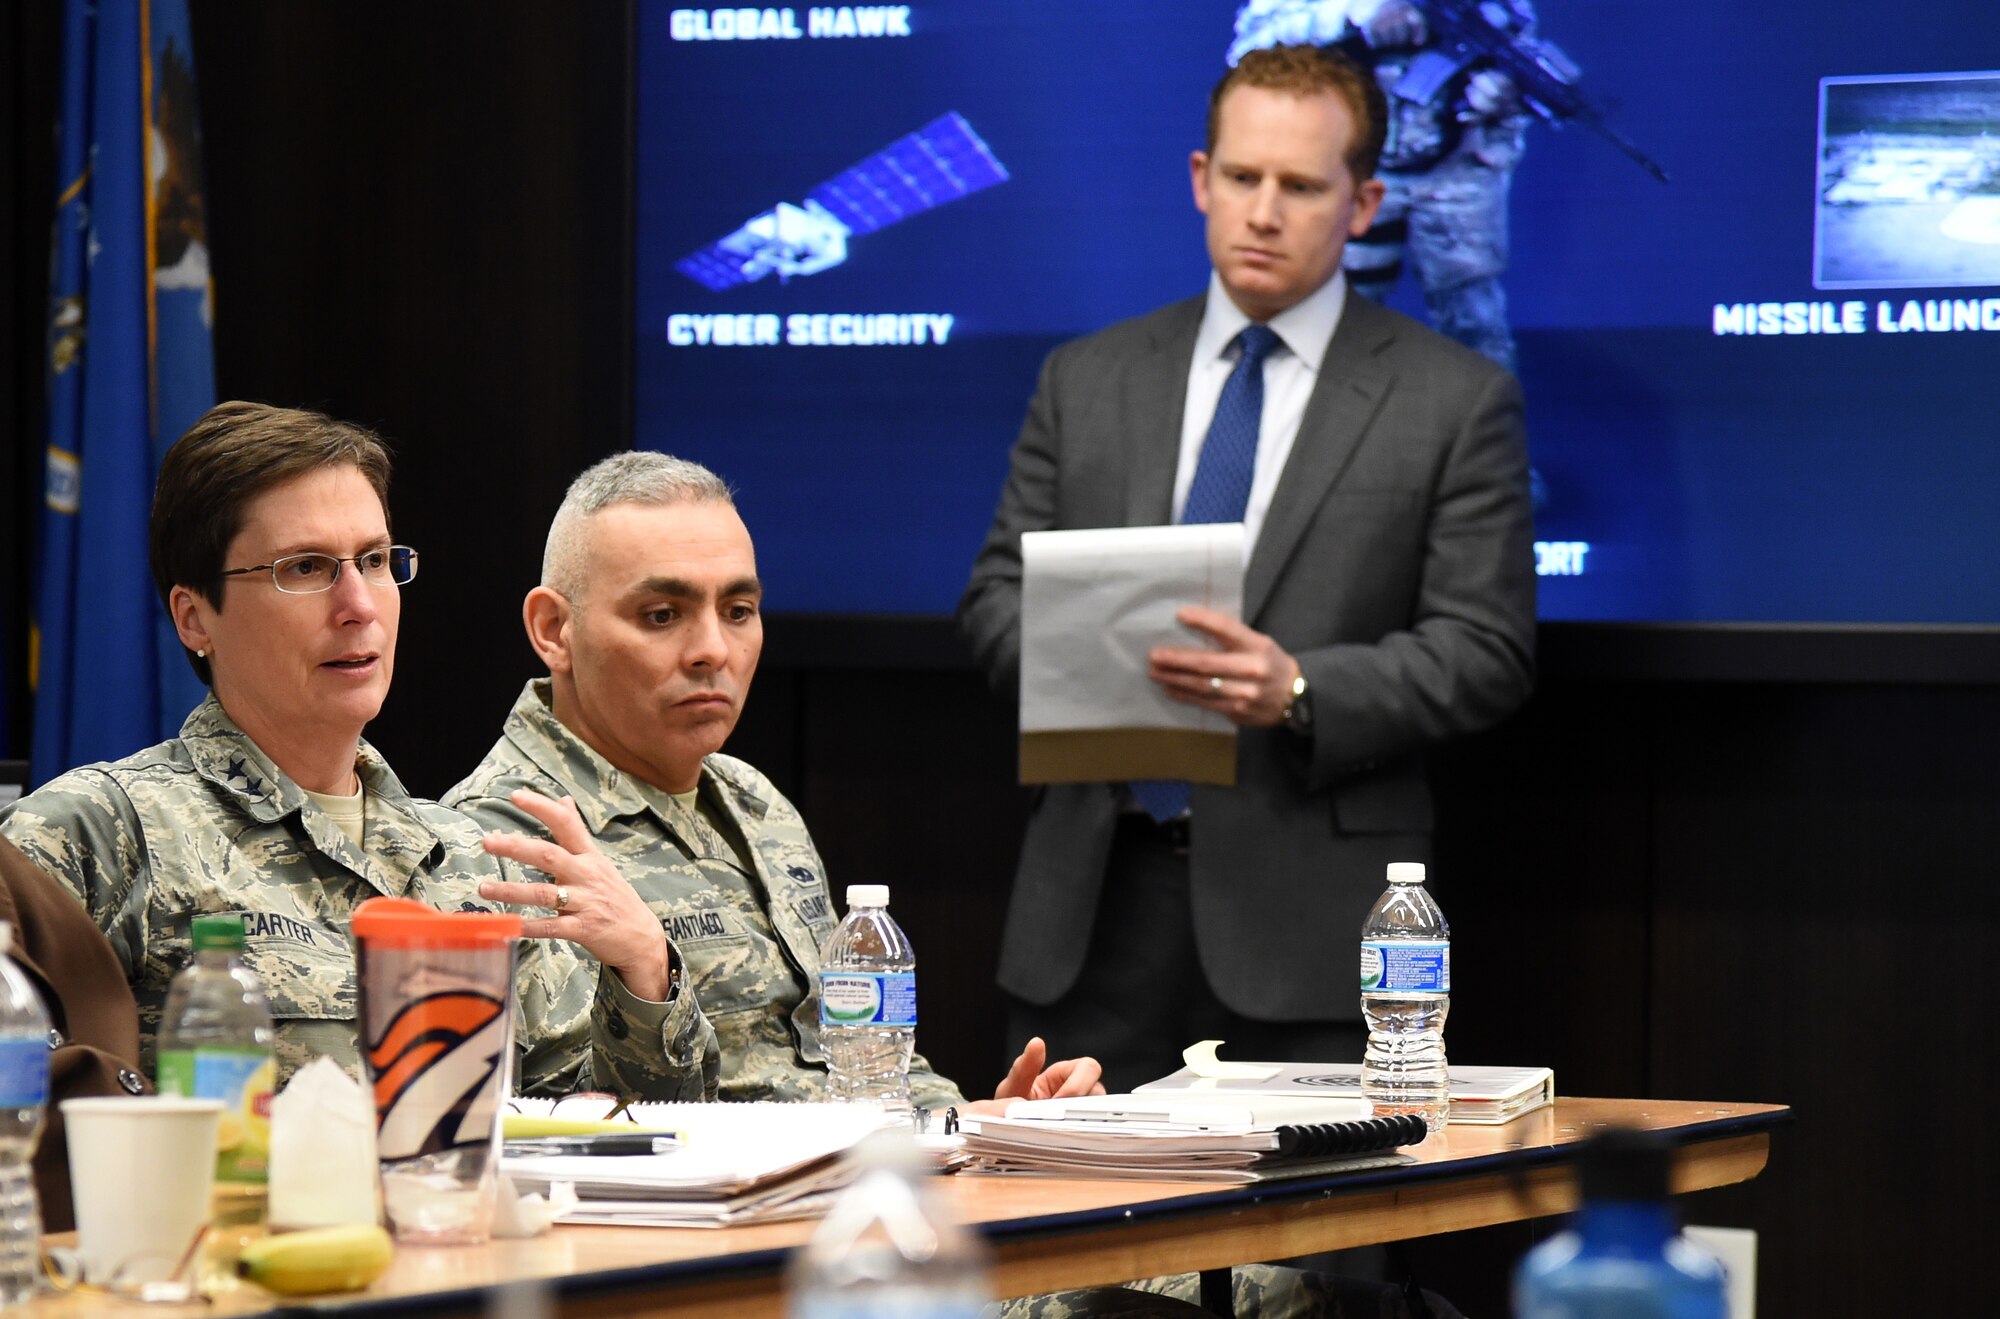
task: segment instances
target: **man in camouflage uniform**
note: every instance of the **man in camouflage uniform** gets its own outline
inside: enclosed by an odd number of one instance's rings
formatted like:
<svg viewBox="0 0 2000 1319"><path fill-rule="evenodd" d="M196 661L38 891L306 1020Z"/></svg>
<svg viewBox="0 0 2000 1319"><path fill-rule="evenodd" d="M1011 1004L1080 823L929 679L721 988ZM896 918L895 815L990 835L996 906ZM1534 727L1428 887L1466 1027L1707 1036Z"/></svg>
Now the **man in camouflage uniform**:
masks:
<svg viewBox="0 0 2000 1319"><path fill-rule="evenodd" d="M826 1099L825 1058L819 1042L818 950L837 922L823 866L800 814L761 773L743 761L715 753L701 760L697 790L676 795L618 769L559 720L551 707L552 679L529 681L505 721L500 739L473 773L446 794L442 801L494 829L537 829L537 823L510 800L522 788L556 798L571 797L593 837L656 914L683 959L704 1015L716 1031L721 1060L718 1097L729 1101ZM954 1086L914 1055L910 1075L913 1101L930 1109L967 1102Z"/></svg>
<svg viewBox="0 0 2000 1319"><path fill-rule="evenodd" d="M692 994L674 994L674 952L606 860L591 851L574 816L551 802L533 803L566 844L487 838L459 814L412 798L359 733L388 691L403 584L414 574L414 554L387 545L387 454L372 434L313 414L232 402L211 410L167 454L151 519L153 575L197 673L214 690L173 739L120 761L72 770L0 813L0 831L83 903L115 951L141 1009L141 1056L150 1068L169 981L191 958L191 919L209 911L244 915L247 960L272 1002L280 1080L315 1055L330 1055L358 1075L356 966L348 926L354 908L373 895L408 897L447 909L488 910L505 901L553 908L556 914L527 921L517 986L518 1087L547 1094L594 1087L650 1099L700 1098L713 1087L714 1038ZM569 938L590 944L607 965L591 977Z"/></svg>
<svg viewBox="0 0 2000 1319"><path fill-rule="evenodd" d="M723 482L702 466L655 453L633 452L608 459L577 478L551 526L542 580L523 604L527 631L552 676L527 683L487 758L442 799L493 829L539 830L512 798L520 790L573 800L592 836L655 913L678 949L720 1047L720 1098L806 1100L826 1098L825 1056L819 1040L818 951L838 921L822 863L800 814L757 769L718 752L740 713L761 649L760 596L752 545ZM1096 1064L1062 1063L1043 1072L1044 1050L1035 1040L1002 1085L1003 1096L1094 1087ZM916 1056L910 1074L913 1102L926 1107L967 1104L959 1089Z"/></svg>
<svg viewBox="0 0 2000 1319"><path fill-rule="evenodd" d="M527 634L552 675L526 684L486 759L442 800L494 829L539 829L515 794L573 798L586 827L667 928L721 1048L719 1097L730 1100L808 1100L826 1097L825 1059L818 1039L817 951L837 922L822 863L799 813L761 773L718 750L734 727L761 651L760 590L751 542L724 483L706 468L661 454L636 452L610 457L575 480L550 529L541 584L523 602ZM1234 1270L1236 1313L1333 1318L1409 1314L1384 1286L1255 1265ZM1100 1288L1015 1299L998 1308L1007 1319L1164 1319L1201 1315L1197 1276L1184 1273L1124 1289ZM1032 1040L988 1104L997 1112L1004 1098L1096 1089L1096 1064L1077 1060L1044 1069L1045 1048ZM966 1105L957 1088L917 1056L910 1077L915 1103Z"/></svg>

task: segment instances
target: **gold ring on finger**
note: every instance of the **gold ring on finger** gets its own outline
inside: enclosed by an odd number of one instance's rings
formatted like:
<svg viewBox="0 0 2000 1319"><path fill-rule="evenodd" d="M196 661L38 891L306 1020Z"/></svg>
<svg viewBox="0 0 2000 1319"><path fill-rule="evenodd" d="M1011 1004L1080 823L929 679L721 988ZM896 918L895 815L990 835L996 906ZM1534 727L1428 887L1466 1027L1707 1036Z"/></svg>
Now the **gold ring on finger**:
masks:
<svg viewBox="0 0 2000 1319"><path fill-rule="evenodd" d="M555 889L554 909L558 912L564 911L569 904L570 896L566 887L558 885Z"/></svg>

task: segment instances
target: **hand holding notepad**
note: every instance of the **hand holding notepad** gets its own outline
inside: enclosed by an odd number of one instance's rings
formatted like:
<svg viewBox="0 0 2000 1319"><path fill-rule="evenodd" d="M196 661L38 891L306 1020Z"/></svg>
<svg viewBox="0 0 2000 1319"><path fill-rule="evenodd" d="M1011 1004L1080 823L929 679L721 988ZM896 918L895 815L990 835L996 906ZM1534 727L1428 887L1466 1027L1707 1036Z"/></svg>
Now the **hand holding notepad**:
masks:
<svg viewBox="0 0 2000 1319"><path fill-rule="evenodd" d="M1184 605L1200 605L1240 619L1245 555L1244 529L1240 523L1024 533L1022 538L1021 777L1023 782L1119 781L1146 777L1228 784L1235 778L1235 727L1220 714L1171 699L1148 677L1148 653L1155 647L1199 644L1175 616Z"/></svg>

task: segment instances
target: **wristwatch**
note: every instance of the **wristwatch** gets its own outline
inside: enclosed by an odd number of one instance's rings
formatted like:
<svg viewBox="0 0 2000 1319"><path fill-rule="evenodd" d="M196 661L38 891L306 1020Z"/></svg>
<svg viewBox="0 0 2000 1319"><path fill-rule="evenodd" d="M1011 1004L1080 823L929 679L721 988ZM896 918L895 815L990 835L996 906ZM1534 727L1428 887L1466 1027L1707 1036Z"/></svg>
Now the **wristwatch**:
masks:
<svg viewBox="0 0 2000 1319"><path fill-rule="evenodd" d="M681 960L669 936L668 943L668 983L661 1002L674 1003L681 989L682 975ZM665 923L663 919L662 927L665 931Z"/></svg>
<svg viewBox="0 0 2000 1319"><path fill-rule="evenodd" d="M1305 735L1310 733L1312 722L1312 710L1307 679L1302 670L1291 684L1290 699L1281 714L1285 726L1295 733Z"/></svg>

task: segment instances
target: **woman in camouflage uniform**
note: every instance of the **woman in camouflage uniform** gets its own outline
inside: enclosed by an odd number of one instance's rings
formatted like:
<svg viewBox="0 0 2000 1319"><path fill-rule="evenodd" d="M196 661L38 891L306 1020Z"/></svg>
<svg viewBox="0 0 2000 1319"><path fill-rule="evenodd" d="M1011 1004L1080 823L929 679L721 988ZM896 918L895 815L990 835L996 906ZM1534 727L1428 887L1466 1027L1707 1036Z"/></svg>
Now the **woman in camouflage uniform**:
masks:
<svg viewBox="0 0 2000 1319"><path fill-rule="evenodd" d="M390 543L386 506L389 455L372 433L313 413L226 402L207 413L165 455L151 516L153 579L195 671L212 690L175 738L118 761L72 769L0 814L0 832L80 899L110 942L139 1003L142 1059L150 1067L168 982L191 959L190 922L204 912L242 913L248 961L271 998L280 1079L316 1055L330 1055L357 1074L355 962L348 924L355 906L376 895L412 898L449 910L528 905L517 985L518 1085L549 1094L590 1087L655 1099L700 1098L714 1088L715 1040L692 995L676 994L674 954L658 923L584 833L572 807L523 796L556 841L488 836L458 813L410 796L360 732L381 708L393 670L402 587L415 576L416 553ZM590 952L599 968L585 974L570 939Z"/></svg>

